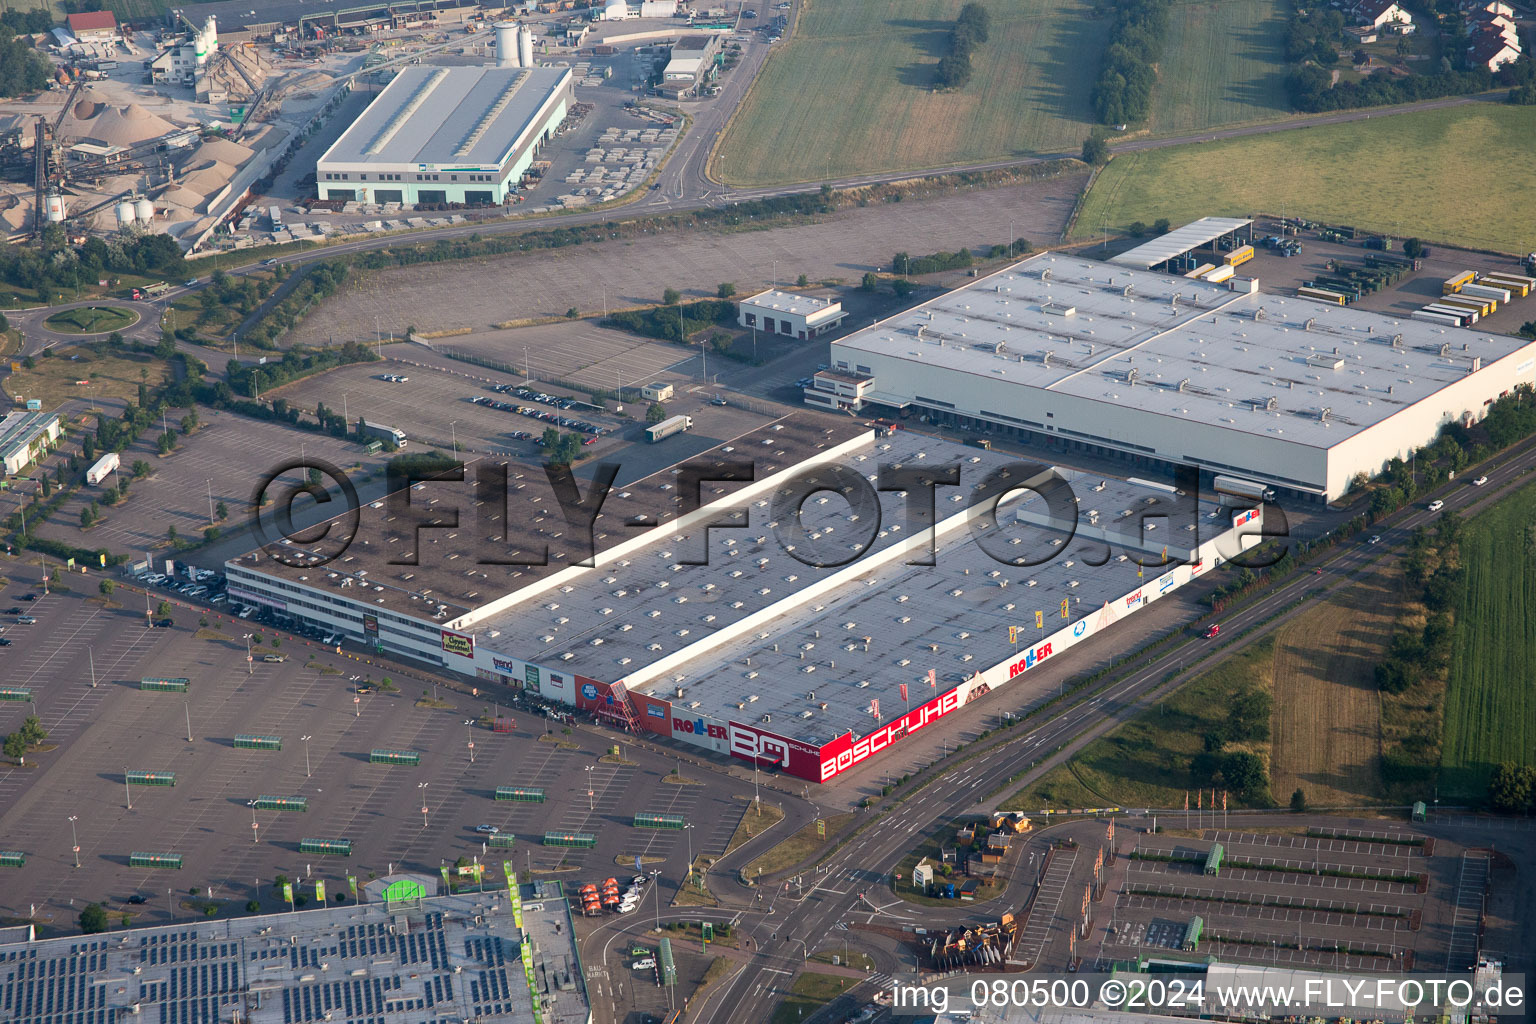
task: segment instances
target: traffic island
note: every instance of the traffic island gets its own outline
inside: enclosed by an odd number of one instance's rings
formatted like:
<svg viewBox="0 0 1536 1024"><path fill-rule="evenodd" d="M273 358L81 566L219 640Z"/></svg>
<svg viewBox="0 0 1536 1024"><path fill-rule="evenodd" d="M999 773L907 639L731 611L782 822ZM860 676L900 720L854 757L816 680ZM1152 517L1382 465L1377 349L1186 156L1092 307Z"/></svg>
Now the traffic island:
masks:
<svg viewBox="0 0 1536 1024"><path fill-rule="evenodd" d="M44 319L44 327L57 333L88 335L105 334L123 330L136 324L141 319L137 312L117 307L96 306L70 308Z"/></svg>

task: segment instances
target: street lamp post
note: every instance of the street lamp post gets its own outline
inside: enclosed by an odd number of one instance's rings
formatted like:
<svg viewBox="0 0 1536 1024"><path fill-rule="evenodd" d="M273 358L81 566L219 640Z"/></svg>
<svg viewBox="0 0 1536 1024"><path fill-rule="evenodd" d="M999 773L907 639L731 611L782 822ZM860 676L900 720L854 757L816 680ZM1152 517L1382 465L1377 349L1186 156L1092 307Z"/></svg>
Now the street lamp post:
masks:
<svg viewBox="0 0 1536 1024"><path fill-rule="evenodd" d="M76 828L77 816L72 815L67 818L71 825L72 841L72 850L74 857L74 866L77 870L80 867L79 854L80 849L77 836Z"/></svg>
<svg viewBox="0 0 1536 1024"><path fill-rule="evenodd" d="M659 932L659 870L652 870L650 873L655 894L655 927Z"/></svg>
<svg viewBox="0 0 1536 1024"><path fill-rule="evenodd" d="M688 881L691 885L694 865L691 842L691 832L694 827L692 823L684 825L684 830L687 837L688 849Z"/></svg>
<svg viewBox="0 0 1536 1024"><path fill-rule="evenodd" d="M312 777L311 766L309 751L309 742L313 737L310 735L302 735L301 740L304 744L306 771L306 777Z"/></svg>

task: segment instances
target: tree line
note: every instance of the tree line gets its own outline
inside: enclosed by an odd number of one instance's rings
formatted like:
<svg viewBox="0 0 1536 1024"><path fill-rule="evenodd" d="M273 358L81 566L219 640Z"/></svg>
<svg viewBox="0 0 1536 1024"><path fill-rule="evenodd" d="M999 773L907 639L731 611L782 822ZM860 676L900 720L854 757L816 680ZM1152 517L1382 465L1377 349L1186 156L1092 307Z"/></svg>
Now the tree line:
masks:
<svg viewBox="0 0 1536 1024"><path fill-rule="evenodd" d="M1149 117L1151 97L1156 81L1154 66L1161 58L1168 26L1169 0L1115 0L1113 7L1114 22L1102 60L1100 72L1093 88L1092 99L1098 122L1107 125L1118 125L1144 121Z"/></svg>
<svg viewBox="0 0 1536 1024"><path fill-rule="evenodd" d="M28 42L16 37L10 25L0 22L0 95L7 98L40 91L46 87L51 78L50 68L45 59ZM18 12L5 12L9 15Z"/></svg>
<svg viewBox="0 0 1536 1024"><path fill-rule="evenodd" d="M950 33L949 52L939 61L936 71L936 82L940 87L950 89L963 89L969 82L973 73L971 57L975 50L988 41L990 34L990 13L981 3L968 2L962 8Z"/></svg>

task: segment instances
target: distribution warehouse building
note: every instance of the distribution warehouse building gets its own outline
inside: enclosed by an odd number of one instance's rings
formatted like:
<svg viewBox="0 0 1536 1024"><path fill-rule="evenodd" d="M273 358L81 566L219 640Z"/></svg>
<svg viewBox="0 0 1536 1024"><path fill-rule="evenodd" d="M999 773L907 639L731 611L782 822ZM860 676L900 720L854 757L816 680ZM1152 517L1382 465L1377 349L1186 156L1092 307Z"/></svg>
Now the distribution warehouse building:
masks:
<svg viewBox="0 0 1536 1024"><path fill-rule="evenodd" d="M828 363L851 382L819 374L805 394L808 402L890 415L913 416L1116 457L1159 470L1182 464L1262 481L1292 496L1329 501L1344 494L1357 474L1375 475L1391 460L1433 440L1445 423L1478 419L1489 404L1518 385L1536 382L1536 341L1254 291L1250 278L1235 287L1050 252L1029 259L833 342ZM1205 234L1230 229L1218 223Z"/></svg>
<svg viewBox="0 0 1536 1024"><path fill-rule="evenodd" d="M566 113L572 99L571 73L564 67L447 67L413 66L402 70L317 162L317 186L321 199L412 205L425 203L502 204Z"/></svg>
<svg viewBox="0 0 1536 1024"><path fill-rule="evenodd" d="M495 501L495 466L471 467L472 485L426 481L366 510L348 549L329 561L295 544L281 545L227 563L230 597L324 624L363 642L585 710L619 728L675 738L822 782L1029 670L1229 559L1262 528L1262 509L1213 505L1165 485L1087 477L851 418L806 412L732 439L692 461L632 483L607 497L593 523L591 551L537 469L508 467L505 503ZM934 494L933 512L917 515L926 493Z"/></svg>

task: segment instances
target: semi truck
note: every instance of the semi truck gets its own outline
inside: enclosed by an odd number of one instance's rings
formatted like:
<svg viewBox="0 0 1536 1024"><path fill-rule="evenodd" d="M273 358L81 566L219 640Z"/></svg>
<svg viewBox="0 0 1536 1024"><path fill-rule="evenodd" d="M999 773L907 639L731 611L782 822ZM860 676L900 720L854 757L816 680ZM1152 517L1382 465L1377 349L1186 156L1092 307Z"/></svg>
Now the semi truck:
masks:
<svg viewBox="0 0 1536 1024"><path fill-rule="evenodd" d="M272 231L280 231L283 227L283 220L281 210L278 205L271 205L268 212Z"/></svg>
<svg viewBox="0 0 1536 1024"><path fill-rule="evenodd" d="M684 415L676 415L646 428L647 442L655 443L675 434L681 433L691 429L693 425L692 417Z"/></svg>
<svg viewBox="0 0 1536 1024"><path fill-rule="evenodd" d="M1217 494L1244 499L1248 501L1274 501L1275 491L1270 487L1261 483L1230 476L1218 475L1213 480L1213 487Z"/></svg>
<svg viewBox="0 0 1536 1024"><path fill-rule="evenodd" d="M90 485L99 485L113 472L120 467L120 459L118 453L112 452L104 455L99 459L86 471L86 482Z"/></svg>
<svg viewBox="0 0 1536 1024"><path fill-rule="evenodd" d="M404 450L407 445L406 435L401 430L382 424L372 423L364 419L359 421L359 433L392 444L398 449Z"/></svg>

